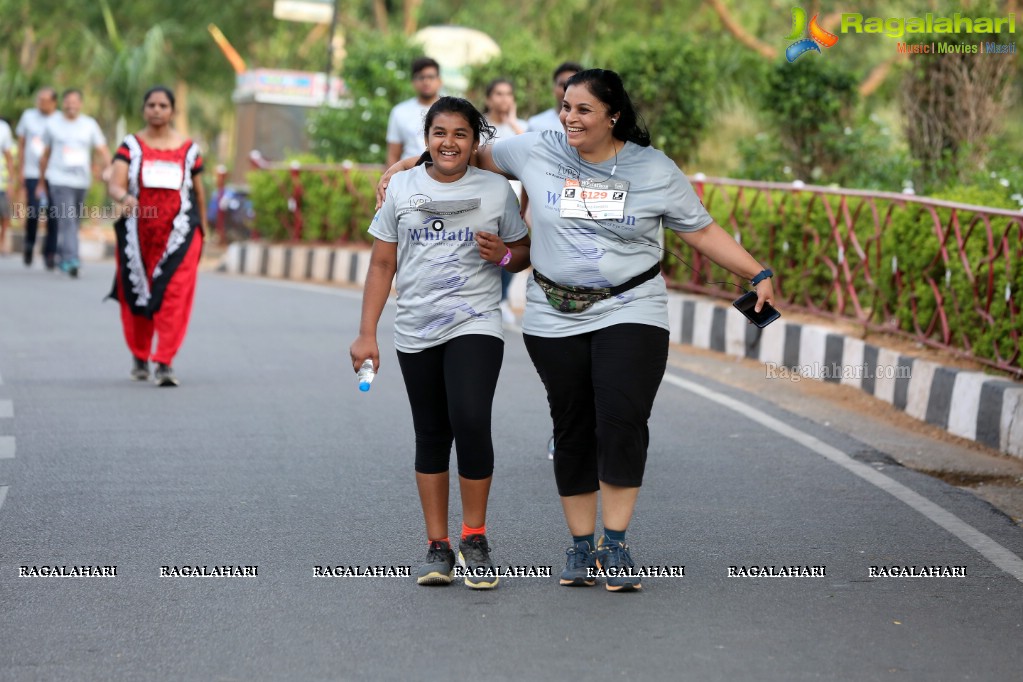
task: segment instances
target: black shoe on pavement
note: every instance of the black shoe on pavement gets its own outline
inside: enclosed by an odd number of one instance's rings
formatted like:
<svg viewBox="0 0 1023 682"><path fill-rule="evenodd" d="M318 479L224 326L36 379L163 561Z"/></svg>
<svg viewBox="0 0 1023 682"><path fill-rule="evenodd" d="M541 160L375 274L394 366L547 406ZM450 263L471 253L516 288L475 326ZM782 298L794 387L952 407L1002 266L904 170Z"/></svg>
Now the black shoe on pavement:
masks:
<svg viewBox="0 0 1023 682"><path fill-rule="evenodd" d="M154 374L154 380L157 386L166 387L179 386L179 381L175 376L172 367L164 363L159 363Z"/></svg>
<svg viewBox="0 0 1023 682"><path fill-rule="evenodd" d="M133 367L131 373L131 378L136 381L147 381L149 378L149 368L148 361L137 358L133 356Z"/></svg>
<svg viewBox="0 0 1023 682"><path fill-rule="evenodd" d="M452 575L455 562L455 555L449 543L435 540L430 543L426 562L420 566L417 577L417 585L449 585L452 581Z"/></svg>
<svg viewBox="0 0 1023 682"><path fill-rule="evenodd" d="M484 534L471 535L460 541L458 556L458 563L464 571L464 582L466 586L475 589L492 589L498 585L499 577L490 556L490 547Z"/></svg>

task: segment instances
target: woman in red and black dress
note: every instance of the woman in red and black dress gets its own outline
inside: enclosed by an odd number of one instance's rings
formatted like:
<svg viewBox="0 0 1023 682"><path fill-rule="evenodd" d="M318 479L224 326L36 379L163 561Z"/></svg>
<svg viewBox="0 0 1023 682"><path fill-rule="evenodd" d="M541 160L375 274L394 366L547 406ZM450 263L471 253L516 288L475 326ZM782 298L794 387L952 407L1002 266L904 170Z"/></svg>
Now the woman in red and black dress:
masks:
<svg viewBox="0 0 1023 682"><path fill-rule="evenodd" d="M143 115L146 125L139 133L127 136L117 151L108 188L111 197L123 206L124 215L115 225L117 236L117 272L111 296L120 301L125 340L133 356L132 378L141 381L149 379L149 360L156 362L155 383L159 386L178 386L171 364L184 339L191 311L205 225L205 198L202 185L195 177L202 171L203 163L198 146L171 127L175 103L173 91L159 86L148 90L143 99Z"/></svg>

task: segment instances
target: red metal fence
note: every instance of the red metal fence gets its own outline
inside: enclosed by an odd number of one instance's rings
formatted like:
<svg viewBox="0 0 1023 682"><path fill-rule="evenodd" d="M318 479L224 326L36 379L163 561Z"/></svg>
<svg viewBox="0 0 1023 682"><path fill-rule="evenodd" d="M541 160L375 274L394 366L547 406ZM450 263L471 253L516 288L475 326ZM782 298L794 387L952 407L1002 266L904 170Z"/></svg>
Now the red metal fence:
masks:
<svg viewBox="0 0 1023 682"><path fill-rule="evenodd" d="M758 182L697 176L691 180L710 213L759 259L775 269L775 289L785 307L831 318L854 321L869 330L896 334L935 348L946 350L1022 378L1021 341L1023 326L1019 293L1023 287L1023 212L949 202L903 194L863 191L788 183ZM704 283L721 278L712 265L696 255L692 272L673 267L674 279L681 289L734 298L735 291Z"/></svg>

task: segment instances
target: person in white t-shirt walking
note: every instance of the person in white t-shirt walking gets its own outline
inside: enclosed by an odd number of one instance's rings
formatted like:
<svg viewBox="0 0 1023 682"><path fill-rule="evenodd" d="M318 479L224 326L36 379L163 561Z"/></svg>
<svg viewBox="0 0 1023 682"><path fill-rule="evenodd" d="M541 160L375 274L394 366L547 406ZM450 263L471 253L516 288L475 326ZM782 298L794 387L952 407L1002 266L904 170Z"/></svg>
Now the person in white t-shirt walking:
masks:
<svg viewBox="0 0 1023 682"><path fill-rule="evenodd" d="M429 107L438 100L442 83L440 79L440 67L437 61L428 57L420 57L413 61L411 67L411 79L416 96L398 104L391 110L386 134L388 167L403 158L421 155L426 149L423 137L423 123Z"/></svg>
<svg viewBox="0 0 1023 682"><path fill-rule="evenodd" d="M69 89L62 96L62 114L56 115L47 122L43 137L45 147L40 160L40 180L35 191L38 197L48 194L51 206L50 219L57 220L60 268L75 279L78 275L80 265L78 234L86 193L97 170L93 165L94 153L99 159L99 168L105 169L111 165L111 157L106 145L106 140L96 121L92 117L81 114L82 96L78 89Z"/></svg>
<svg viewBox="0 0 1023 682"><path fill-rule="evenodd" d="M39 162L45 147L43 140L46 125L57 110L57 91L52 87L47 86L38 90L36 97L36 107L24 111L15 129L18 143L18 158L21 165L21 180L24 186L26 207L25 216L24 260L25 266L31 266L33 259L39 220L42 211L36 189L40 179ZM47 231L43 251L46 268L54 269L57 247L57 228L55 222L47 222Z"/></svg>

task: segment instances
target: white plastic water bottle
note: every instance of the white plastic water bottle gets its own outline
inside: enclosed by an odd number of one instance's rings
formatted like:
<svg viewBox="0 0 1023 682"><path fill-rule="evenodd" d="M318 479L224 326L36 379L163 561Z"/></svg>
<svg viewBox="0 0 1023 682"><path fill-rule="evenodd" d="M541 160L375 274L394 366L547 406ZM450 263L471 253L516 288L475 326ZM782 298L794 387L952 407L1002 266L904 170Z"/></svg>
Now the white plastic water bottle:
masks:
<svg viewBox="0 0 1023 682"><path fill-rule="evenodd" d="M375 373L373 362L371 359L366 359L362 364L358 373L358 387L361 392L368 392L375 377Z"/></svg>

